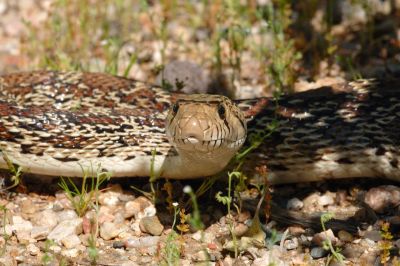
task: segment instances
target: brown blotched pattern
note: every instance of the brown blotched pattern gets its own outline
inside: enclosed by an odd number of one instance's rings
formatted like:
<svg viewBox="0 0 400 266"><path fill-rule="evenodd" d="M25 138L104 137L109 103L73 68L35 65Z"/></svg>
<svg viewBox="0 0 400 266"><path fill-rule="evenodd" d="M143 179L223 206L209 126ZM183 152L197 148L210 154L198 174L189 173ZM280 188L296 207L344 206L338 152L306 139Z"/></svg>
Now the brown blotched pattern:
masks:
<svg viewBox="0 0 400 266"><path fill-rule="evenodd" d="M248 115L249 140L256 133L266 132L266 125L270 123L275 119L279 125L270 137L266 138L259 148L248 157L247 168L254 170L254 165L267 165L271 174L271 181L277 183L305 181L316 181L326 179L352 177L388 177L396 180L400 179L399 149L400 145L400 80L368 81L364 80L342 84L338 84L334 87L325 87L280 98L275 109L275 102L265 102L263 107L257 106L262 100L242 104ZM257 108L257 112L252 112L251 108Z"/></svg>
<svg viewBox="0 0 400 266"><path fill-rule="evenodd" d="M38 71L0 76L0 149L19 162L31 161L26 164L39 173L47 173L42 165L36 166L36 159L46 156L52 160L53 169L65 164L98 158L110 168L122 161L129 162L119 167L133 167L122 174L137 175L149 173L140 169L148 166L148 162L154 149L161 160L156 163L162 164L164 159L176 156L176 152L168 142L164 128L169 106L173 104L177 97L153 86L132 80L103 74L67 72ZM399 150L400 98L400 80L369 81L363 80L281 97L276 104L275 99L265 98L237 101L248 121L248 144L257 133L260 137L268 132L266 126L275 119L278 128L247 158L244 170L254 172L255 165L268 165L271 183L311 181L333 178L354 177L385 177L400 180ZM185 179L191 169L189 164L181 172ZM173 165L170 170L172 177L177 173ZM202 176L201 168L197 167L196 176ZM138 157L146 157L146 161L133 161Z"/></svg>
<svg viewBox="0 0 400 266"><path fill-rule="evenodd" d="M73 161L83 157L88 158L117 156L123 160L131 159L139 155L150 155L153 149L157 147L157 153L167 155L170 151L171 147L164 133L165 116L170 104L169 95L159 88L150 87L142 83L131 80L104 74L88 73L66 73L39 71L7 75L0 77L1 94L0 107L0 148L5 151L35 154L39 156L45 153L61 161Z"/></svg>

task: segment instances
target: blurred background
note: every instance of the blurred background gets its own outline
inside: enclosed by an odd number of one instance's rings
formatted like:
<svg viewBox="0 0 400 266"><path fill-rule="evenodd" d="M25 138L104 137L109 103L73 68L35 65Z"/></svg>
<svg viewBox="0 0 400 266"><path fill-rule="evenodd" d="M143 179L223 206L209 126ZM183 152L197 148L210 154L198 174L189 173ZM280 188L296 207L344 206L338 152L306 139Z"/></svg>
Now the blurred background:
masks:
<svg viewBox="0 0 400 266"><path fill-rule="evenodd" d="M212 92L223 93L236 98L247 98L264 95L271 95L273 91L284 92L298 91L351 79L400 75L400 0L304 0L300 1L280 0L242 0L190 1L168 0L158 1L126 0L0 0L0 74L22 70L46 69L95 71L111 73L149 82L160 82L160 71L165 70L161 77L172 75L183 75L189 92ZM161 82L166 88L173 87L180 89L180 84L168 84Z"/></svg>

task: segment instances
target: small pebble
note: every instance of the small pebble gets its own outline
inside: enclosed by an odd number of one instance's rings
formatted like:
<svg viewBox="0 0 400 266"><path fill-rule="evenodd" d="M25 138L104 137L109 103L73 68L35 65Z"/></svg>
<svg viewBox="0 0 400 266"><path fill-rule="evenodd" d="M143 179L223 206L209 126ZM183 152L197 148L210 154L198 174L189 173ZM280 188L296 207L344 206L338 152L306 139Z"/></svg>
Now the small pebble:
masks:
<svg viewBox="0 0 400 266"><path fill-rule="evenodd" d="M341 241L346 242L352 242L353 240L353 236L349 232L342 230L341 229L338 233L338 237Z"/></svg>
<svg viewBox="0 0 400 266"><path fill-rule="evenodd" d="M35 244L31 243L32 244L28 244L26 248L30 255L35 256L37 256L40 252L39 246L38 248Z"/></svg>
<svg viewBox="0 0 400 266"><path fill-rule="evenodd" d="M37 211L37 207L33 204L32 200L28 199L21 201L21 211L26 214L32 214L36 212Z"/></svg>
<svg viewBox="0 0 400 266"><path fill-rule="evenodd" d="M305 232L304 228L303 228L299 226L292 226L288 227L288 228L290 235L294 236L298 236L305 233Z"/></svg>
<svg viewBox="0 0 400 266"><path fill-rule="evenodd" d="M312 238L310 237L305 236L307 235L302 234L299 239L299 241L302 246L307 247L311 246L311 244Z"/></svg>
<svg viewBox="0 0 400 266"><path fill-rule="evenodd" d="M124 212L125 218L129 218L134 216L137 220L139 217L139 213L143 212L146 208L152 206L153 204L146 198L142 196L139 197L132 201L128 201L125 205L124 208Z"/></svg>
<svg viewBox="0 0 400 266"><path fill-rule="evenodd" d="M18 235L19 232L30 231L32 230L33 226L31 222L24 219L20 216L15 215L15 216L12 217L12 229L16 231Z"/></svg>
<svg viewBox="0 0 400 266"><path fill-rule="evenodd" d="M61 242L65 247L69 249L77 246L82 243L81 242L80 238L75 234L72 234L62 239Z"/></svg>
<svg viewBox="0 0 400 266"><path fill-rule="evenodd" d="M237 224L234 228L233 233L237 236L239 237L246 233L246 231L247 231L249 227L246 225L242 223Z"/></svg>
<svg viewBox="0 0 400 266"><path fill-rule="evenodd" d="M365 250L361 247L352 246L348 245L345 245L344 248L341 253L347 258L359 258L361 255Z"/></svg>
<svg viewBox="0 0 400 266"><path fill-rule="evenodd" d="M31 237L34 239L38 240L42 240L46 239L50 232L52 228L51 228L47 226L34 226L31 231Z"/></svg>
<svg viewBox="0 0 400 266"><path fill-rule="evenodd" d="M312 258L317 259L327 256L328 252L328 251L321 247L314 247L313 249L312 247L310 254Z"/></svg>
<svg viewBox="0 0 400 266"><path fill-rule="evenodd" d="M334 203L335 202L333 197L329 194L325 194L321 196L320 196L318 200L318 204L322 206L324 206L333 205Z"/></svg>
<svg viewBox="0 0 400 266"><path fill-rule="evenodd" d="M304 204L300 199L296 198L291 198L287 203L286 208L289 210L293 210L297 211L302 209L304 205Z"/></svg>
<svg viewBox="0 0 400 266"><path fill-rule="evenodd" d="M59 220L59 214L61 213L58 214L54 211L50 209L45 209L47 210L44 210L35 214L34 215L32 218L32 222L36 225L41 226L45 226L50 228L50 229L54 228L57 224ZM60 217L63 218L65 217Z"/></svg>
<svg viewBox="0 0 400 266"><path fill-rule="evenodd" d="M125 244L124 241L114 241L112 246L116 249L125 248Z"/></svg>
<svg viewBox="0 0 400 266"><path fill-rule="evenodd" d="M164 229L164 227L160 222L157 216L150 216L148 217L143 217L140 221L139 225L141 230L146 233L149 233L150 235L157 236L161 235L161 234Z"/></svg>
<svg viewBox="0 0 400 266"><path fill-rule="evenodd" d="M99 203L104 206L116 206L120 202L119 198L120 196L123 192L122 187L118 184L116 184L106 190L106 192L100 194L99 197Z"/></svg>
<svg viewBox="0 0 400 266"><path fill-rule="evenodd" d="M64 238L70 235L75 234L79 235L82 231L82 218L75 218L77 219L73 219L62 221L52 230L48 236L48 239L51 239L58 243Z"/></svg>
<svg viewBox="0 0 400 266"><path fill-rule="evenodd" d="M376 242L382 240L381 232L377 230L373 230L371 231L366 231L364 235L364 238L369 239Z"/></svg>
<svg viewBox="0 0 400 266"><path fill-rule="evenodd" d="M58 213L58 220L61 221L70 220L78 218L78 216L74 210L64 210Z"/></svg>
<svg viewBox="0 0 400 266"><path fill-rule="evenodd" d="M72 249L64 249L61 251L61 255L66 257L69 258L76 258L79 254L79 250L74 248Z"/></svg>
<svg viewBox="0 0 400 266"><path fill-rule="evenodd" d="M284 241L284 248L288 250L292 250L297 248L299 246L299 242L297 238L292 238L294 239L288 239Z"/></svg>
<svg viewBox="0 0 400 266"><path fill-rule="evenodd" d="M322 246L324 241L328 239L332 242L333 246L334 245L338 242L338 240L335 236L332 230L330 229L327 230L319 233L318 233L313 236L312 241L314 243L317 245Z"/></svg>
<svg viewBox="0 0 400 266"><path fill-rule="evenodd" d="M55 201L53 204L52 210L56 212L60 212L60 211L64 210L64 207L62 203L58 201Z"/></svg>
<svg viewBox="0 0 400 266"><path fill-rule="evenodd" d="M118 236L121 231L121 229L115 224L111 222L104 222L100 227L100 236L105 240L109 240L114 238Z"/></svg>
<svg viewBox="0 0 400 266"><path fill-rule="evenodd" d="M365 202L375 211L379 213L383 213L388 209L393 208L400 205L400 188L396 186L390 185L378 186L380 187L371 188L365 195Z"/></svg>

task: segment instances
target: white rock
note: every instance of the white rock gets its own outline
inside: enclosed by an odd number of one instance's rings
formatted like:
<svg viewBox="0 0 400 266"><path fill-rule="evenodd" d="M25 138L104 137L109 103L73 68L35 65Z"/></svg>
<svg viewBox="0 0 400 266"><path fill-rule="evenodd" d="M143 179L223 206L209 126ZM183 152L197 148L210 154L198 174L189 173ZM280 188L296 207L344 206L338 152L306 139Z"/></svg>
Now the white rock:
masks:
<svg viewBox="0 0 400 266"><path fill-rule="evenodd" d="M51 228L47 226L34 226L31 231L31 237L34 239L38 240L42 240L46 239L52 228Z"/></svg>
<svg viewBox="0 0 400 266"><path fill-rule="evenodd" d="M32 244L27 245L27 247L26 248L30 255L35 256L37 256L39 254L40 250L36 245L31 243Z"/></svg>
<svg viewBox="0 0 400 266"><path fill-rule="evenodd" d="M58 213L58 217L59 221L71 220L77 218L78 216L75 211L71 210L66 210L62 211Z"/></svg>
<svg viewBox="0 0 400 266"><path fill-rule="evenodd" d="M75 218L77 219L72 219L63 221L58 224L50 233L48 236L48 239L51 239L58 243L64 238L70 235L75 234L79 235L82 231L82 218Z"/></svg>
<svg viewBox="0 0 400 266"><path fill-rule="evenodd" d="M334 245L338 242L338 238L336 238L336 237L331 229L328 229L328 230L318 233L313 236L312 241L316 244L320 246L322 246L324 241L326 241L328 238L332 243Z"/></svg>
<svg viewBox="0 0 400 266"><path fill-rule="evenodd" d="M108 192L103 193L99 195L99 202L101 205L110 206L114 206L118 205L119 201L119 197L120 193L112 191L108 191Z"/></svg>
<svg viewBox="0 0 400 266"><path fill-rule="evenodd" d="M61 254L66 257L71 258L76 258L79 254L79 250L74 248L72 249L66 249L61 251Z"/></svg>
<svg viewBox="0 0 400 266"><path fill-rule="evenodd" d="M128 201L125 205L124 211L125 217L125 218L129 218L133 216L137 219L141 219L142 217L149 216L154 216L155 214L155 209L152 203L146 198L142 196L141 196L132 201ZM144 210L148 208L150 208L148 210Z"/></svg>
<svg viewBox="0 0 400 266"><path fill-rule="evenodd" d="M334 200L332 196L328 194L327 194L320 196L318 200L319 205L324 206L330 205L334 204Z"/></svg>
<svg viewBox="0 0 400 266"><path fill-rule="evenodd" d="M99 195L99 202L101 205L108 206L114 206L118 205L119 201L120 201L119 198L123 192L121 185L117 184L116 184L111 187L107 188L107 190Z"/></svg>
<svg viewBox="0 0 400 266"><path fill-rule="evenodd" d="M72 234L62 239L61 242L65 247L69 249L77 247L81 242L80 238L75 234Z"/></svg>
<svg viewBox="0 0 400 266"><path fill-rule="evenodd" d="M100 227L100 236L105 240L109 240L114 238L119 235L120 231L121 233L121 228L120 228L115 224L111 222L104 222Z"/></svg>
<svg viewBox="0 0 400 266"><path fill-rule="evenodd" d="M140 203L136 201L128 201L125 205L124 217L127 218L129 218L137 215L140 211Z"/></svg>
<svg viewBox="0 0 400 266"><path fill-rule="evenodd" d="M17 233L23 231L31 231L33 227L32 223L29 221L23 219L22 217L18 216L13 216L12 219L12 226L13 230L17 231Z"/></svg>
<svg viewBox="0 0 400 266"><path fill-rule="evenodd" d="M57 213L50 209L47 209L38 213L33 216L32 221L35 225L40 226L45 226L50 228L51 229L55 227L57 225L59 217Z"/></svg>
<svg viewBox="0 0 400 266"><path fill-rule="evenodd" d="M286 208L289 210L301 210L303 208L304 204L301 200L295 197L296 198L291 198L287 203Z"/></svg>
<svg viewBox="0 0 400 266"><path fill-rule="evenodd" d="M141 237L139 238L135 237L131 238L126 241L127 242L126 247L133 248L144 248L154 246L159 242L160 238L159 236L149 236L145 237Z"/></svg>

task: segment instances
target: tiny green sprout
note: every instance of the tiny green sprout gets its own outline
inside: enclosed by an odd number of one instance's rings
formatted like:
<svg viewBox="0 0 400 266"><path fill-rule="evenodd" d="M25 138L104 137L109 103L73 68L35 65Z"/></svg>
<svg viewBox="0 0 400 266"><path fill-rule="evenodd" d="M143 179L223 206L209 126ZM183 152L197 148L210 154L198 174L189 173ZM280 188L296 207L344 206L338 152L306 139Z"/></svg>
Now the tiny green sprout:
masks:
<svg viewBox="0 0 400 266"><path fill-rule="evenodd" d="M326 232L326 228L325 223L329 221L334 218L334 214L330 212L329 212L322 214L320 218L321 226L323 230L325 233L326 240L323 241L323 247L325 250L329 250L334 258L342 265L344 264L344 259L345 257L340 253L341 249L339 248L334 248L332 243ZM327 263L328 266L332 257L328 256Z"/></svg>
<svg viewBox="0 0 400 266"><path fill-rule="evenodd" d="M19 185L21 181L22 171L23 170L21 166L18 166L16 167L11 160L4 151L0 150L0 152L2 155L4 161L6 162L8 169L12 175L11 178L11 179L13 182L13 184L5 189L10 189L15 187Z"/></svg>
<svg viewBox="0 0 400 266"><path fill-rule="evenodd" d="M2 221L3 233L2 235L4 239L4 246L0 248L0 257L4 255L6 251L8 240L10 239L10 235L8 235L6 231L7 213L8 209L4 205L0 205L0 211L1 211L3 216Z"/></svg>
<svg viewBox="0 0 400 266"><path fill-rule="evenodd" d="M183 192L189 195L192 201L193 207L193 214L191 218L190 219L190 223L193 227L193 228L197 230L201 230L204 229L204 225L201 220L199 208L197 201L196 196L191 187L191 186L186 185L183 189Z"/></svg>

